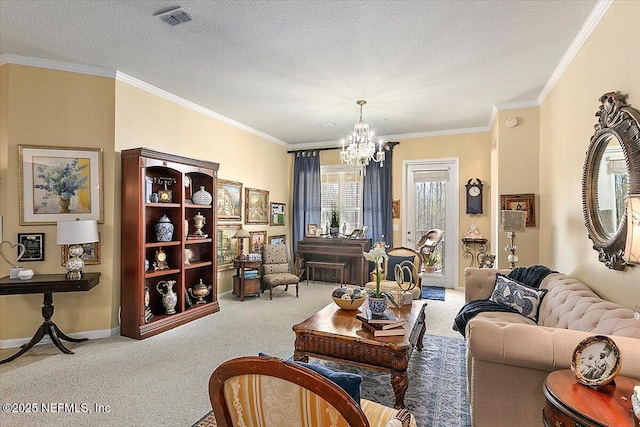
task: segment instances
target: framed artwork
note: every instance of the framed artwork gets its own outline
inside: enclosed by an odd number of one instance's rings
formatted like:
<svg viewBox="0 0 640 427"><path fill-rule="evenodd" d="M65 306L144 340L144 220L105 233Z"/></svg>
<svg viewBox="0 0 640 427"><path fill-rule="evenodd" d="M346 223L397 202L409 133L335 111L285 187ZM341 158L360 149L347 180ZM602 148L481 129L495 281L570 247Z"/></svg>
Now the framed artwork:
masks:
<svg viewBox="0 0 640 427"><path fill-rule="evenodd" d="M286 205L284 203L280 203L272 202L270 205L270 226L285 226L285 209Z"/></svg>
<svg viewBox="0 0 640 427"><path fill-rule="evenodd" d="M399 219L400 217L400 199L396 199L392 201L392 219Z"/></svg>
<svg viewBox="0 0 640 427"><path fill-rule="evenodd" d="M20 225L54 225L58 221L79 219L84 220L94 219L99 223L104 223L103 192L103 150L95 148L57 147L18 145L19 187L19 201Z"/></svg>
<svg viewBox="0 0 640 427"><path fill-rule="evenodd" d="M84 252L81 258L84 261L85 265L92 265L101 263L101 250L100 246L101 234L99 231L98 236L99 241L95 242L82 244ZM69 250L69 245L61 245L61 265L64 266L69 259L68 248Z"/></svg>
<svg viewBox="0 0 640 427"><path fill-rule="evenodd" d="M306 238L307 237L316 237L318 228L318 225L316 224L307 224Z"/></svg>
<svg viewBox="0 0 640 427"><path fill-rule="evenodd" d="M360 229L354 229L350 235L349 238L352 239L356 239L360 238L361 234L362 234L362 230Z"/></svg>
<svg viewBox="0 0 640 427"><path fill-rule="evenodd" d="M258 253L267 240L267 231L251 231L250 234L251 235L250 240L250 252Z"/></svg>
<svg viewBox="0 0 640 427"><path fill-rule="evenodd" d="M501 195L501 210L519 210L526 211L526 227L536 227L535 204L535 194L515 194L513 195Z"/></svg>
<svg viewBox="0 0 640 427"><path fill-rule="evenodd" d="M218 195L217 200L217 217L219 220L230 221L242 221L242 183L220 179L217 179L217 191Z"/></svg>
<svg viewBox="0 0 640 427"><path fill-rule="evenodd" d="M269 205L269 191L251 188L245 188L245 224L268 224L269 215L268 211Z"/></svg>
<svg viewBox="0 0 640 427"><path fill-rule="evenodd" d="M217 270L220 271L233 269L233 261L239 254L239 244L238 239L231 238L241 226L240 224L224 224L217 226Z"/></svg>
<svg viewBox="0 0 640 427"><path fill-rule="evenodd" d="M614 341L609 337L602 335L595 335L586 338L578 344L573 353L571 365L571 369L578 381L582 384L590 386L598 386L606 384L612 381L619 372L621 367L620 356L620 352Z"/></svg>
<svg viewBox="0 0 640 427"><path fill-rule="evenodd" d="M284 235L276 235L274 236L269 236L269 244L285 244L286 240L286 236Z"/></svg>
<svg viewBox="0 0 640 427"><path fill-rule="evenodd" d="M18 242L24 246L24 253L19 262L28 261L42 261L45 259L44 252L44 233L18 233ZM18 257L20 252L18 248Z"/></svg>

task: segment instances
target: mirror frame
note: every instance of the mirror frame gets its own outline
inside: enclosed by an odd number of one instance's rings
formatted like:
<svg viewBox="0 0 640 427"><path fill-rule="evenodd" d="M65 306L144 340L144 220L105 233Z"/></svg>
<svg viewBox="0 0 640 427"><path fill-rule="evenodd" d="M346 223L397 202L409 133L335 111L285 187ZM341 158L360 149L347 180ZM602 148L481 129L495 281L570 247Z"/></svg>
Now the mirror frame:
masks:
<svg viewBox="0 0 640 427"><path fill-rule="evenodd" d="M584 221L588 232L588 237L593 241L593 249L597 251L599 261L604 263L608 268L622 271L628 266L623 258L626 240L627 219L625 215L622 219L614 235L610 236L605 230L599 215L597 192L597 183L599 167L599 163L611 137L616 138L621 145L629 175L629 183L628 194L640 194L640 112L628 105L626 101L627 95L623 95L618 92L608 92L601 96L599 100L601 104L595 116L599 118L587 152L583 170L582 185L582 194Z"/></svg>

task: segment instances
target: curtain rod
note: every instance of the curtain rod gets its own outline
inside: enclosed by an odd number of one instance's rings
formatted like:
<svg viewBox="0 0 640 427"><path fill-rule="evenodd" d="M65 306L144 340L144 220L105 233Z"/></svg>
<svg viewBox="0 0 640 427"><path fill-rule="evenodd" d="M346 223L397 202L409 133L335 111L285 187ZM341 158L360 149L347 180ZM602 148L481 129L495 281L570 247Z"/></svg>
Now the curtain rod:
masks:
<svg viewBox="0 0 640 427"><path fill-rule="evenodd" d="M328 147L324 148L308 149L297 150L293 150L287 151L288 154L295 153L311 151L321 151L334 150L341 149L341 147ZM384 144L389 144L392 148L401 143L397 141L389 141L391 142L387 142Z"/></svg>

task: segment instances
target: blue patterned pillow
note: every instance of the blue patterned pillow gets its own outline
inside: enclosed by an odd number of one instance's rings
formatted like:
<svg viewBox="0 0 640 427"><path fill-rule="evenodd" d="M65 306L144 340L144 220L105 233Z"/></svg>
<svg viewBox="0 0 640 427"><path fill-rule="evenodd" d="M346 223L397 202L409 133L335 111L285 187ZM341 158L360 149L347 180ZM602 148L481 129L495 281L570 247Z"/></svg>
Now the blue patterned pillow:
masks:
<svg viewBox="0 0 640 427"><path fill-rule="evenodd" d="M533 288L525 285L497 272L495 287L489 300L509 307L515 310L519 313L537 323L538 319L540 304L547 290Z"/></svg>

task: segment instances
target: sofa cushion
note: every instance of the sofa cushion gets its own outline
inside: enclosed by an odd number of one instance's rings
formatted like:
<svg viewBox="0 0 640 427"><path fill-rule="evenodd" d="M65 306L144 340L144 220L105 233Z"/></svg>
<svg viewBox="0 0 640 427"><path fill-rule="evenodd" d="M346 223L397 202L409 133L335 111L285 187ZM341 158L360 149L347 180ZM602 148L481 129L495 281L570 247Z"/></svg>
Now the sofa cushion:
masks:
<svg viewBox="0 0 640 427"><path fill-rule="evenodd" d="M547 291L546 289L536 289L527 286L497 272L495 287L491 295L490 300L507 306L515 310L519 313L537 323L540 304Z"/></svg>
<svg viewBox="0 0 640 427"><path fill-rule="evenodd" d="M314 364L299 361L295 361L295 363L314 371L338 385L348 393L358 405L360 405L362 377L360 375L347 372L343 372L335 371L326 367Z"/></svg>
<svg viewBox="0 0 640 427"><path fill-rule="evenodd" d="M407 261L411 262L413 264L415 257L413 256L401 256L389 255L386 266L386 275L385 279L389 281L395 281L395 266ZM407 271L403 269L404 273L404 281L408 283L411 279Z"/></svg>

